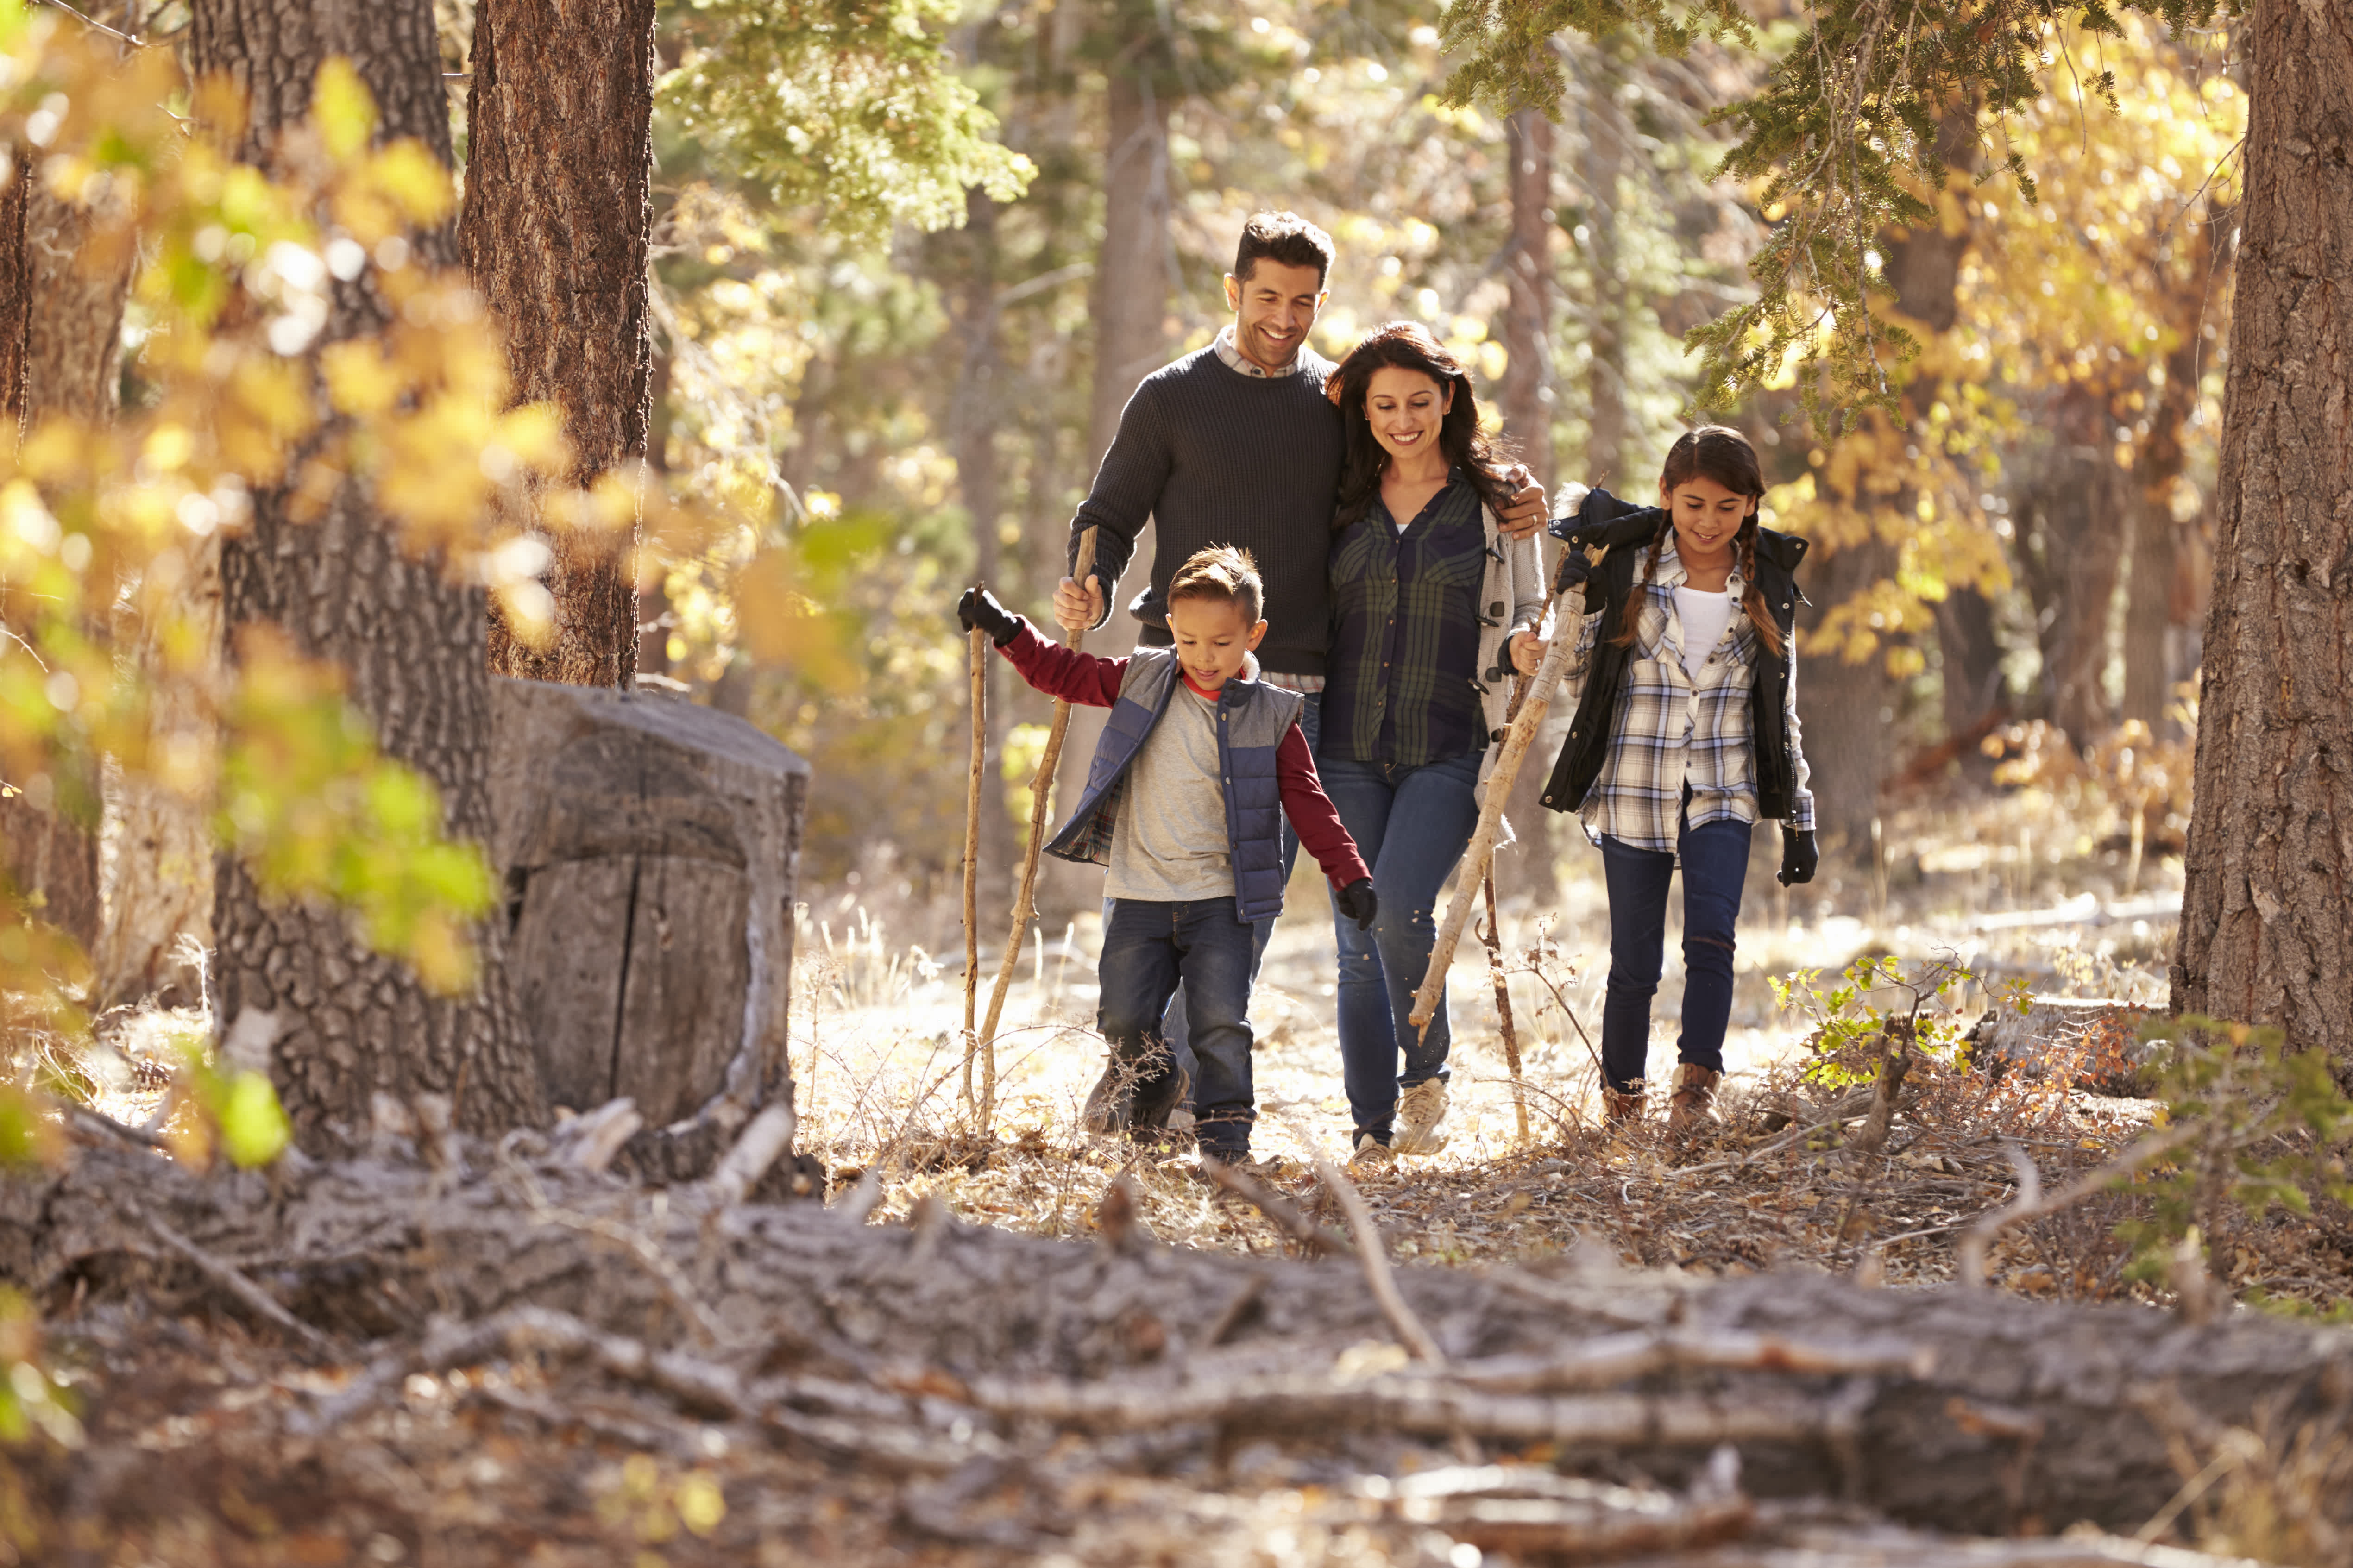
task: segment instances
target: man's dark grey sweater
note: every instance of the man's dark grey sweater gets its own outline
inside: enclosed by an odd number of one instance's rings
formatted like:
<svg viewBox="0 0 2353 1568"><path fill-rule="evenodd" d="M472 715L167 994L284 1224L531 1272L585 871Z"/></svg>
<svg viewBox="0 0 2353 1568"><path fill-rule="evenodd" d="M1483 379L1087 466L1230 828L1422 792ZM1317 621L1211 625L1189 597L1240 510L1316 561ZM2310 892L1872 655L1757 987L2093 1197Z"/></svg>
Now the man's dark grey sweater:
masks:
<svg viewBox="0 0 2353 1568"><path fill-rule="evenodd" d="M1086 526L1099 528L1095 569L1109 591L1132 561L1135 541L1148 518L1157 521L1149 587L1157 605L1179 565L1200 549L1225 544L1250 552L1264 580L1269 632L1257 655L1270 672L1321 676L1329 636L1328 561L1331 522L1344 450L1342 421L1324 393L1331 363L1303 346L1297 374L1261 379L1227 367L1211 345L1180 359L1144 379L1125 407L1119 430L1073 522L1069 562ZM1147 623L1142 640L1152 647L1170 644L1166 628Z"/></svg>

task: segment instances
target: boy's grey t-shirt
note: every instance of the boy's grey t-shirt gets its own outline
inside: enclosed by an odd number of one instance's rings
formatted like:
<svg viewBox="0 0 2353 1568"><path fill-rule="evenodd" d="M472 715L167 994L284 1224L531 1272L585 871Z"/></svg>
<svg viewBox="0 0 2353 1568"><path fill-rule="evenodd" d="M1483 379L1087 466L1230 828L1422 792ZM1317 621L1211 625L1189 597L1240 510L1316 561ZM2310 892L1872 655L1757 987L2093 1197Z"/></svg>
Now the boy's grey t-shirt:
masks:
<svg viewBox="0 0 2353 1568"><path fill-rule="evenodd" d="M1130 766L1127 786L1113 831L1105 889L1109 898L1156 901L1180 901L1235 896L1229 835L1219 770L1216 701L1198 695L1179 673L1166 712Z"/></svg>

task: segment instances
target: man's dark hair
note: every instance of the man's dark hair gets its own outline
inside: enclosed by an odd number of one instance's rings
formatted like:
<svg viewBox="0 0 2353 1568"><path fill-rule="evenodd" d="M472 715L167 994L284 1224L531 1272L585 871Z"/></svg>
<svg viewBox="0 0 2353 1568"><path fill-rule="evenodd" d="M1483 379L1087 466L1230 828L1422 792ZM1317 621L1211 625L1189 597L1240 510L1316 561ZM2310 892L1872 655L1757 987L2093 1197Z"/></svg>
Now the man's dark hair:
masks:
<svg viewBox="0 0 2353 1568"><path fill-rule="evenodd" d="M1254 214L1245 224L1238 247L1233 276L1245 282L1250 279L1257 260L1263 258L1286 266L1316 268L1320 288L1326 282L1335 257L1335 245L1329 235L1314 224L1293 212Z"/></svg>

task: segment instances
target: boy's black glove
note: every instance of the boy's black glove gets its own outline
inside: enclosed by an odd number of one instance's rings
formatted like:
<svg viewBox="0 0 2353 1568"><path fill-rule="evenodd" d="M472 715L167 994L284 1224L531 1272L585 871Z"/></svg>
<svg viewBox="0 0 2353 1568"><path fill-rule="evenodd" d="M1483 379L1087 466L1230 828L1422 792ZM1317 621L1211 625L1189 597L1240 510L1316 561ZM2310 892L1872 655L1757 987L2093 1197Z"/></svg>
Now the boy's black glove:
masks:
<svg viewBox="0 0 2353 1568"><path fill-rule="evenodd" d="M1808 831L1793 831L1784 828L1784 852L1778 879L1782 886L1811 882L1818 867L1820 858L1814 833Z"/></svg>
<svg viewBox="0 0 2353 1568"><path fill-rule="evenodd" d="M1001 648L1016 637L1026 624L1024 618L1007 611L985 588L974 587L966 590L956 605L958 619L966 633L977 628L987 632L994 645Z"/></svg>
<svg viewBox="0 0 2353 1568"><path fill-rule="evenodd" d="M1354 921L1360 931L1368 930L1376 918L1377 903L1372 880L1368 878L1359 879L1338 890L1335 895L1335 904L1342 915Z"/></svg>

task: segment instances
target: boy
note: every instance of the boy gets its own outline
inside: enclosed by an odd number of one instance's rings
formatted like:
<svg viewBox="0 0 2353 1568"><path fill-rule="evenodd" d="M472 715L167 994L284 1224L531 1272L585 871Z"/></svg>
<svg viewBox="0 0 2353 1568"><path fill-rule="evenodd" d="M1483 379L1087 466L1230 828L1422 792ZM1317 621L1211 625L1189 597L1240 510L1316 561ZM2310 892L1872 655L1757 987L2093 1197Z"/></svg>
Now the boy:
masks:
<svg viewBox="0 0 2353 1568"><path fill-rule="evenodd" d="M983 629L1033 688L1068 701L1113 709L1076 807L1047 849L1063 859L1105 865L1110 910L1101 951L1099 1027L1121 1077L1133 1082L1134 1126L1151 1127L1187 1088L1161 1037L1161 1017L1181 980L1189 1001L1197 1138L1205 1155L1236 1164L1247 1159L1253 1114L1248 1005L1255 962L1254 924L1279 915L1283 893L1282 816L1328 875L1342 911L1368 929L1376 911L1370 875L1321 787L1300 722L1301 695L1261 682L1253 651L1266 633L1261 581L1249 554L1221 546L1195 552L1173 576L1166 595L1172 646L1111 659L1055 646L982 590L967 590L957 608L964 627Z"/></svg>

